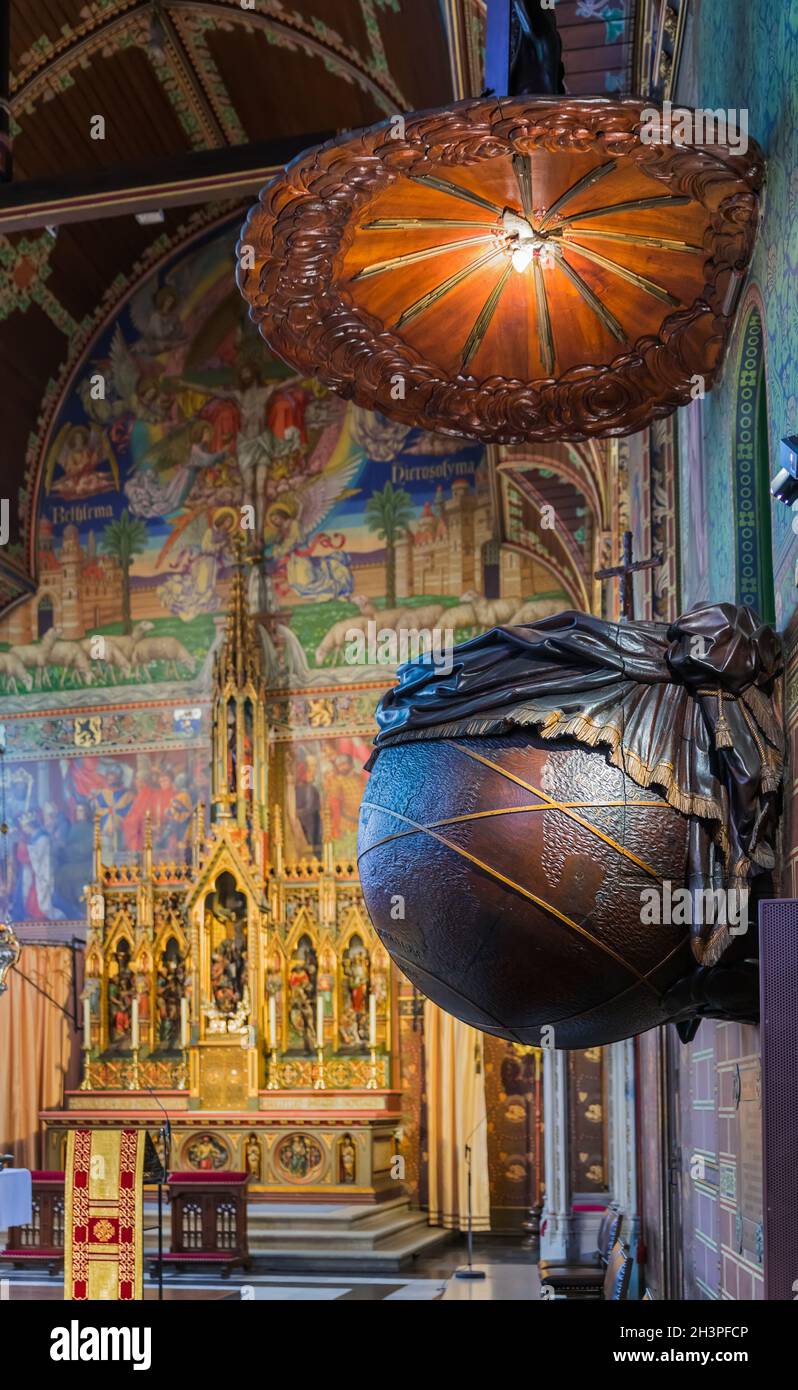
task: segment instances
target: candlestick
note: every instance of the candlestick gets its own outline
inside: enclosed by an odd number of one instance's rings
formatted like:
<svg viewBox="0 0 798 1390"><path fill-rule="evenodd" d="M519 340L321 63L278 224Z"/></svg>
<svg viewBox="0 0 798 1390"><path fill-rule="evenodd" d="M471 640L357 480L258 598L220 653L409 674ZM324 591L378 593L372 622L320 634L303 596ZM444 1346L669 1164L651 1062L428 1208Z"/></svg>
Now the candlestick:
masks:
<svg viewBox="0 0 798 1390"><path fill-rule="evenodd" d="M313 1084L313 1089L316 1090L326 1089L324 1061L324 1049L320 1045L316 1050L316 1078Z"/></svg>
<svg viewBox="0 0 798 1390"><path fill-rule="evenodd" d="M180 1001L181 1046L184 1050L188 1048L189 1044L189 1029L188 1000L184 995Z"/></svg>
<svg viewBox="0 0 798 1390"><path fill-rule="evenodd" d="M89 997L85 997L83 1001L83 1015L84 1037L83 1041L84 1063L84 1072L80 1090L91 1090L91 1076L90 1072L91 1062L91 1005Z"/></svg>
<svg viewBox="0 0 798 1390"><path fill-rule="evenodd" d="M277 1049L272 1045L269 1052L267 1090L279 1090Z"/></svg>
<svg viewBox="0 0 798 1390"><path fill-rule="evenodd" d="M320 1049L323 1049L324 1043L324 997L320 992L317 996L317 1016L316 1023L317 1045Z"/></svg>
<svg viewBox="0 0 798 1390"><path fill-rule="evenodd" d="M138 1050L140 1041L139 1034L139 1001L137 995L132 1002L131 1044L134 1052Z"/></svg>
<svg viewBox="0 0 798 1390"><path fill-rule="evenodd" d="M276 999L274 994L270 994L268 1002L269 1038L269 1043L272 1050L276 1050L278 1045L276 1013Z"/></svg>
<svg viewBox="0 0 798 1390"><path fill-rule="evenodd" d="M374 993L371 993L369 999L369 1044L370 1048L376 1048L377 1042L377 1034L376 997Z"/></svg>

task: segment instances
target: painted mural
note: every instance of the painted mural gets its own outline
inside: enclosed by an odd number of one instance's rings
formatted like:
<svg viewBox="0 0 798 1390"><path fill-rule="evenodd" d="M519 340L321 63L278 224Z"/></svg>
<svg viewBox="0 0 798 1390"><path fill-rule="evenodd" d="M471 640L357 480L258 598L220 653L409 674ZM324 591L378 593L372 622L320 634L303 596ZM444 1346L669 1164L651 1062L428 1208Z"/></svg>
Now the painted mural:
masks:
<svg viewBox="0 0 798 1390"><path fill-rule="evenodd" d="M232 276L235 226L208 235L142 284L96 341L54 423L44 460L37 506L38 591L0 623L0 698L39 708L100 688L126 695L166 683L207 687L208 657L227 598L233 536L243 526L253 564L251 605L264 616L262 635L271 684L294 686L362 679L364 666L396 665L396 648L378 654L373 640L354 658L345 641L349 632L395 634L400 627L450 629L457 639L514 616L536 590L531 562L496 562L487 474L482 448L407 428L349 405L275 360L249 322Z"/></svg>
<svg viewBox="0 0 798 1390"><path fill-rule="evenodd" d="M62 758L12 760L4 769L5 816L8 827L8 853L0 884L0 912L10 911L15 922L56 922L85 920L84 885L92 878L92 854L95 816L99 815L103 862L122 864L132 862L143 849L146 817L150 819L153 853L158 859L185 862L191 820L198 801L209 797L207 756L193 749L135 753L99 752Z"/></svg>

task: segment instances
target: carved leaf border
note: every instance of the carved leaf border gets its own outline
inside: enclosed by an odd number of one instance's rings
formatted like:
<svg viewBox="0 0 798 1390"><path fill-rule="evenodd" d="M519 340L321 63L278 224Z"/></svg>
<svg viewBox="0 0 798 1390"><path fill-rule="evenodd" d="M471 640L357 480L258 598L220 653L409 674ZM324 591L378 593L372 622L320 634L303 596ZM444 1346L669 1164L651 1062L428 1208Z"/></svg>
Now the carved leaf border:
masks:
<svg viewBox="0 0 798 1390"><path fill-rule="evenodd" d="M264 189L244 224L238 246L237 282L262 335L281 358L358 405L432 431L494 443L583 439L632 433L690 400L694 376L702 375L709 390L722 361L734 316L723 312L732 277L742 277L750 264L759 220L759 196L764 180L764 155L753 140L744 156L725 149L642 143L642 113L652 107L639 99L505 99L477 99L407 117L404 139L394 139L389 121L305 152ZM631 161L673 193L686 194L706 208L704 288L692 305L667 315L657 336L646 336L607 365L584 364L557 377L529 382L501 377L450 376L356 304L336 279L365 202L400 176L424 176L443 164L455 168L535 149L591 153ZM241 267L243 246L254 247L254 266ZM404 382L404 400L394 400L391 389L398 377Z"/></svg>

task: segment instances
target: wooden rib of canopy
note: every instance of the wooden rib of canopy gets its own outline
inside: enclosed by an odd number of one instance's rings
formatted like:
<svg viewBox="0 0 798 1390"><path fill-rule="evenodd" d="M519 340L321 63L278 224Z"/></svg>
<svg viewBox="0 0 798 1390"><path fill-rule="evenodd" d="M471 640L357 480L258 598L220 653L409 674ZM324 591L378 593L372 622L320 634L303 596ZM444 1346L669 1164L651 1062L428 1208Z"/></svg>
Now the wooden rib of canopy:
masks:
<svg viewBox="0 0 798 1390"><path fill-rule="evenodd" d="M629 433L690 399L699 375L708 390L719 365L754 243L763 170L761 151L647 142L641 101L522 99L481 100L407 118L403 135L389 122L307 152L264 190L241 235L238 280L262 333L281 357L361 405L433 430L502 443Z"/></svg>

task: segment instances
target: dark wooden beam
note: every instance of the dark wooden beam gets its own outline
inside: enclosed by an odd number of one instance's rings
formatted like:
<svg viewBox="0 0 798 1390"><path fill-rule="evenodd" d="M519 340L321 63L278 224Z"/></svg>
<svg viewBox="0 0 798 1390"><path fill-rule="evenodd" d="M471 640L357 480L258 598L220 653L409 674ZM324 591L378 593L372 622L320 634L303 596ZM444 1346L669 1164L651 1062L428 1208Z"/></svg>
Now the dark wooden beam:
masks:
<svg viewBox="0 0 798 1390"><path fill-rule="evenodd" d="M169 157L139 168L121 167L81 175L0 185L0 233L115 217L255 194L274 173L309 147L333 138L335 131L286 137L219 150L197 151Z"/></svg>

